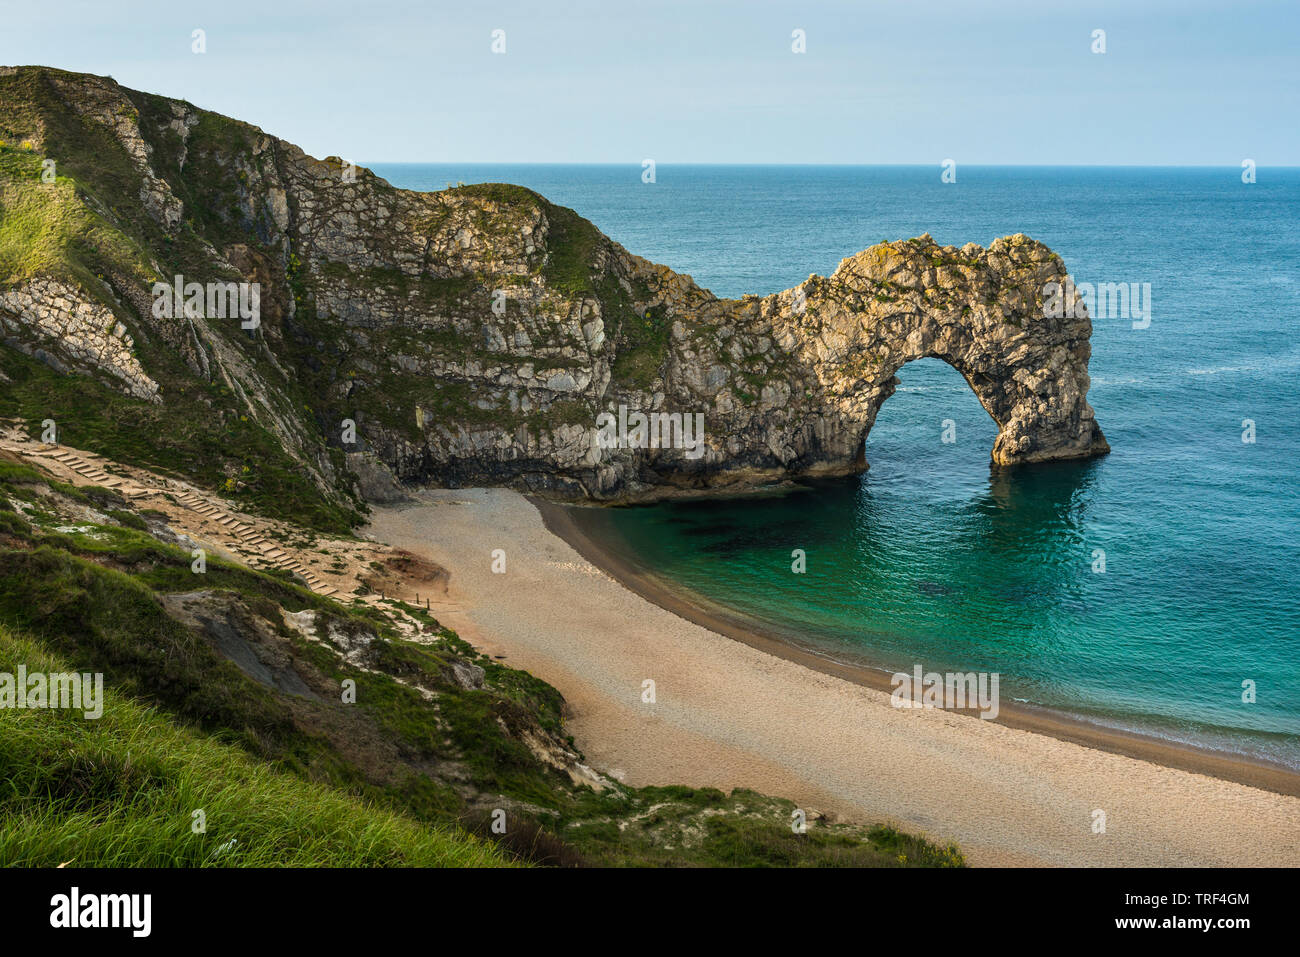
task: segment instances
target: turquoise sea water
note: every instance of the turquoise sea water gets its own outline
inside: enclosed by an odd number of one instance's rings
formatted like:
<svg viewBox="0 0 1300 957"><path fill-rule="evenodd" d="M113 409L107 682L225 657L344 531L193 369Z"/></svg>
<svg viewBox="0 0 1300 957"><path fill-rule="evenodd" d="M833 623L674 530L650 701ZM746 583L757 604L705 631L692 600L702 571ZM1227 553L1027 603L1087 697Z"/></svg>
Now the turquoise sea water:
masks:
<svg viewBox="0 0 1300 957"><path fill-rule="evenodd" d="M630 250L689 274L719 295L766 294L833 270L841 258L880 240L928 233L954 246L1023 231L1060 252L1076 281L1151 283L1151 327L1134 330L1128 318L1094 320L1091 402L1114 453L1093 462L1000 470L988 463L996 428L956 371L933 359L910 363L866 443L867 474L782 496L659 505L613 512L608 533L658 575L830 655L889 668L1000 672L1003 695L1180 738L1300 764L1300 170L1260 169L1255 185L1242 184L1238 168L959 168L957 184L941 184L938 167L658 167L656 184L642 184L640 167L375 166L397 186L437 190L450 182L508 181L527 185L583 214ZM807 574L790 573L794 548L807 553ZM1256 682L1258 701L1242 703L1242 681ZM956 424L956 442L940 441L945 418ZM1242 442L1244 419L1255 422L1256 442ZM1093 571L1097 548L1105 551L1105 573Z"/></svg>

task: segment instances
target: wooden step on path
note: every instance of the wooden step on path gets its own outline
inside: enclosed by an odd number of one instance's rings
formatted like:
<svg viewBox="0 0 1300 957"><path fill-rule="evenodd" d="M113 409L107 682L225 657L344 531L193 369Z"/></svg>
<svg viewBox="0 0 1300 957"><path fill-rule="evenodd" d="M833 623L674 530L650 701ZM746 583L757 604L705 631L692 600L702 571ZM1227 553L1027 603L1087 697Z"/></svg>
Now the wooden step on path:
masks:
<svg viewBox="0 0 1300 957"><path fill-rule="evenodd" d="M76 454L63 450L47 453L57 461L83 477L101 486L112 488L121 484L121 480L117 479L103 471L100 467L89 462Z"/></svg>
<svg viewBox="0 0 1300 957"><path fill-rule="evenodd" d="M240 544L251 552L253 560L301 575L313 591L327 597L338 595L338 589L328 585L300 561L292 558L249 525L240 521L192 491L186 490L175 494L175 500L188 509L217 522L240 538ZM97 465L64 448L56 447L38 450L37 454L51 458L90 481L109 488L119 487L125 481L109 474ZM134 486L122 489L122 493L132 499L141 499L165 493L165 489Z"/></svg>
<svg viewBox="0 0 1300 957"><path fill-rule="evenodd" d="M241 539L241 544L260 550L260 554L253 554L253 559L261 564L299 574L307 583L311 590L323 596L330 597L338 595L338 589L325 583L315 572L298 559L293 558L258 535L255 539L245 537Z"/></svg>
<svg viewBox="0 0 1300 957"><path fill-rule="evenodd" d="M291 558L249 525L235 518L194 493L186 491L177 496L177 501L186 507L216 521L221 526L235 535L239 540L238 549L248 551L253 560L301 575L312 590L326 596L338 595L338 589L329 586L299 560Z"/></svg>

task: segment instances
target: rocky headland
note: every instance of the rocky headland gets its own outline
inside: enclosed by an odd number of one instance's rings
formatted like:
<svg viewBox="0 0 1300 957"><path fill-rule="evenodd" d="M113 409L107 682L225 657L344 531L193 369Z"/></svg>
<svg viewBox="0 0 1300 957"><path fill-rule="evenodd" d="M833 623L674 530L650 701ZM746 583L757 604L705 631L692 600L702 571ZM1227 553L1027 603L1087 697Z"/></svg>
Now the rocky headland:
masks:
<svg viewBox="0 0 1300 957"><path fill-rule="evenodd" d="M851 473L864 468L863 442L906 361L935 356L959 370L1000 429L991 461L1005 465L1096 455L1108 448L1087 401L1091 322L1081 307L1058 319L1044 316L1043 287L1068 277L1059 255L1022 234L956 248L922 237L878 244L844 259L833 273L768 296L721 300L686 276L627 252L579 215L519 186L489 184L411 193L336 158L319 159L252 126L177 101L126 89L110 79L26 66L0 69L0 322L5 346L61 373L92 377L108 393L154 408L132 446L167 441L169 418L235 435L262 454L196 455L232 492L300 481L336 508L398 496L403 485L505 485L567 498L622 501ZM255 285L259 313L252 327L218 308L158 310L158 287ZM596 439L601 414L663 416L662 426L609 448ZM673 416L703 416L703 441L693 448L670 441ZM34 421L46 417L30 398L14 411Z"/></svg>

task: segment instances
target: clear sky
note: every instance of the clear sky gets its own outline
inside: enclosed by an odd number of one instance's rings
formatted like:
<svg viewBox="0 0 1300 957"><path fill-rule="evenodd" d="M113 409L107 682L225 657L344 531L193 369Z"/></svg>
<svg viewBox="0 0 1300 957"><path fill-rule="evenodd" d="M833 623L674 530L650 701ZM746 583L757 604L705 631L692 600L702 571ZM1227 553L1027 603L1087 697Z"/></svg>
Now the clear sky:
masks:
<svg viewBox="0 0 1300 957"><path fill-rule="evenodd" d="M318 156L337 154L359 162L399 161L805 163L1114 164L1189 165L1300 165L1300 0L1105 0L1085 3L1060 0L715 0L487 0L455 3L382 0L219 0L3 0L0 63L46 65L113 76L127 86L169 95L254 123ZM206 54L191 52L195 29L206 31ZM505 54L492 53L492 31L505 30ZM1093 53L1093 30L1105 30L1106 53ZM796 28L806 35L806 53L791 52Z"/></svg>

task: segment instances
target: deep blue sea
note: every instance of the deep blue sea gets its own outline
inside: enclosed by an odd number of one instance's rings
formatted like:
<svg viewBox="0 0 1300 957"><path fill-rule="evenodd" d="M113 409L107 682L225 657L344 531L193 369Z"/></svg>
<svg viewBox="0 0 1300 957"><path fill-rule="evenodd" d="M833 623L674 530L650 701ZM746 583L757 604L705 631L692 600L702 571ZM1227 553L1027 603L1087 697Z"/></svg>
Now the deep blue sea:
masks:
<svg viewBox="0 0 1300 957"><path fill-rule="evenodd" d="M998 470L988 460L997 428L956 371L935 359L909 363L865 444L870 470L860 477L781 496L616 509L610 531L659 576L830 655L889 668L999 672L1002 694L1111 723L1300 765L1300 169L1260 169L1254 184L1243 184L1240 169L958 167L956 184L942 184L938 167L658 166L655 184L642 183L640 166L375 165L375 171L400 187L435 190L460 181L520 183L578 211L630 250L685 273L720 296L774 292L835 269L840 259L878 241L928 233L952 246L1023 231L1059 251L1076 282L1151 283L1151 325L1135 330L1130 319L1094 319L1091 402L1114 452L1093 462ZM807 552L807 574L790 573L793 548ZM946 418L954 422L956 442L940 441ZM1254 682L1256 701L1243 702L1243 682ZM1243 442L1244 419L1254 423L1254 442Z"/></svg>

